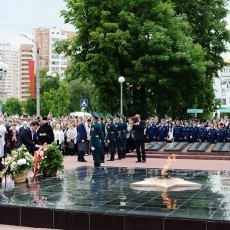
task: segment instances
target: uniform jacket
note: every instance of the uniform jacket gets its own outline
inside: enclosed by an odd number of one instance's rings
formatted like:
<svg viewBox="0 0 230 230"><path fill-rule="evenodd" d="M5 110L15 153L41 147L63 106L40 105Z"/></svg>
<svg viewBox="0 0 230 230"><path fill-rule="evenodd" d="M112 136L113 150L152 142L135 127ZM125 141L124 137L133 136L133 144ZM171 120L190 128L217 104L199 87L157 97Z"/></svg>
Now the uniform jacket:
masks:
<svg viewBox="0 0 230 230"><path fill-rule="evenodd" d="M94 122L91 127L90 132L90 147L99 148L102 146L101 142L102 132L101 127L98 122Z"/></svg>
<svg viewBox="0 0 230 230"><path fill-rule="evenodd" d="M121 133L122 139L126 139L127 131L127 124L124 120L122 123L121 121Z"/></svg>
<svg viewBox="0 0 230 230"><path fill-rule="evenodd" d="M109 122L111 123L107 124L106 128L107 132L107 135L106 140L113 141L115 141L115 131L116 127L114 123L113 122Z"/></svg>

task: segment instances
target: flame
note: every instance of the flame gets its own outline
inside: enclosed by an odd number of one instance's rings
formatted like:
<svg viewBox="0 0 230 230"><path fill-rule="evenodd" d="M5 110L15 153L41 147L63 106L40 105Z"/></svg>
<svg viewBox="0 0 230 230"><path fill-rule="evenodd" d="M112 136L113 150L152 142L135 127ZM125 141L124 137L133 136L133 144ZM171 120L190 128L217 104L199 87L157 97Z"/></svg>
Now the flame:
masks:
<svg viewBox="0 0 230 230"><path fill-rule="evenodd" d="M176 160L176 156L177 155L173 154L169 156L167 160L167 164L163 166L163 168L161 172L161 176L166 177L167 177L168 173L169 166L170 166L173 160L175 163Z"/></svg>
<svg viewBox="0 0 230 230"><path fill-rule="evenodd" d="M171 200L168 196L166 192L163 192L161 195L161 196L163 200L164 205L165 204L168 209L175 209L177 205L177 200Z"/></svg>

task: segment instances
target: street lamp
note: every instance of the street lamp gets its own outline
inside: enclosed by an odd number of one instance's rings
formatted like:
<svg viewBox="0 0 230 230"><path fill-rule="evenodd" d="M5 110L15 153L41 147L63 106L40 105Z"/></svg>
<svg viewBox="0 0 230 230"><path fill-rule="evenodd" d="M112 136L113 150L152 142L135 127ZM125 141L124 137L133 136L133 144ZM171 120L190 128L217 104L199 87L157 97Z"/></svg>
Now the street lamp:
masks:
<svg viewBox="0 0 230 230"><path fill-rule="evenodd" d="M122 84L124 83L125 79L123 76L120 76L118 79L118 80L120 84L120 114L123 114L123 86L122 88L123 85Z"/></svg>
<svg viewBox="0 0 230 230"><path fill-rule="evenodd" d="M4 62L0 62L0 80L2 80L6 75L7 70L8 66L9 65L2 63Z"/></svg>
<svg viewBox="0 0 230 230"><path fill-rule="evenodd" d="M57 78L57 73L53 72L49 70L46 75L49 77L55 78L56 76Z"/></svg>
<svg viewBox="0 0 230 230"><path fill-rule="evenodd" d="M37 42L32 39L26 35L22 33L20 33L20 35L25 37L31 41L36 44L36 52L37 56L36 69L36 111L37 117L40 117L40 67L39 58L40 60L39 54L40 48Z"/></svg>

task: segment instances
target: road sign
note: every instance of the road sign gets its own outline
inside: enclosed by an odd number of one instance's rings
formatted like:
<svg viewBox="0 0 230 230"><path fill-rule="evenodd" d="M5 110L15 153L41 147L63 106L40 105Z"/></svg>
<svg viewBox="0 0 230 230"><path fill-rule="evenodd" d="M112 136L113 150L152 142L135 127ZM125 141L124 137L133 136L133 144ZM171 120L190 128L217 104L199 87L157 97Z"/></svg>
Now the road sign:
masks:
<svg viewBox="0 0 230 230"><path fill-rule="evenodd" d="M80 107L88 107L88 99L81 99L80 102Z"/></svg>
<svg viewBox="0 0 230 230"><path fill-rule="evenodd" d="M187 109L187 113L203 113L203 109Z"/></svg>
<svg viewBox="0 0 230 230"><path fill-rule="evenodd" d="M220 108L219 111L220 109L220 113L230 113L230 108Z"/></svg>

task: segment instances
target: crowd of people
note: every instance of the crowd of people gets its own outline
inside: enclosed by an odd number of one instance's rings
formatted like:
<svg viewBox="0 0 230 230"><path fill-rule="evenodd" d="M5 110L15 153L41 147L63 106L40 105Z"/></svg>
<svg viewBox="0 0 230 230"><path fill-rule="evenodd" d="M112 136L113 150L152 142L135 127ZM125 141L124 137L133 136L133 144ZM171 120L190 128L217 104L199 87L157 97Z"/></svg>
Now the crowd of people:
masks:
<svg viewBox="0 0 230 230"><path fill-rule="evenodd" d="M57 144L64 155L77 155L77 160L81 162L85 162L85 154L92 154L95 166L100 166L105 160L106 153L110 156L109 161L113 161L116 159L121 160L125 158L127 153L132 152L136 149L137 157L137 162L146 163L145 148L145 142L160 141L170 142L174 141L179 142L208 142L212 143L221 142L230 142L230 124L228 116L224 116L219 119L205 120L194 119L186 120L163 118L159 119L158 116L151 117L145 121L141 120L140 115L136 114L135 116L127 118L121 114L111 115L105 116L100 113L93 112L91 117L72 117L70 116L58 118L53 118L50 114L38 120L35 116L0 116L0 161L8 153L24 144L32 154L45 143L49 144L53 142Z"/></svg>

